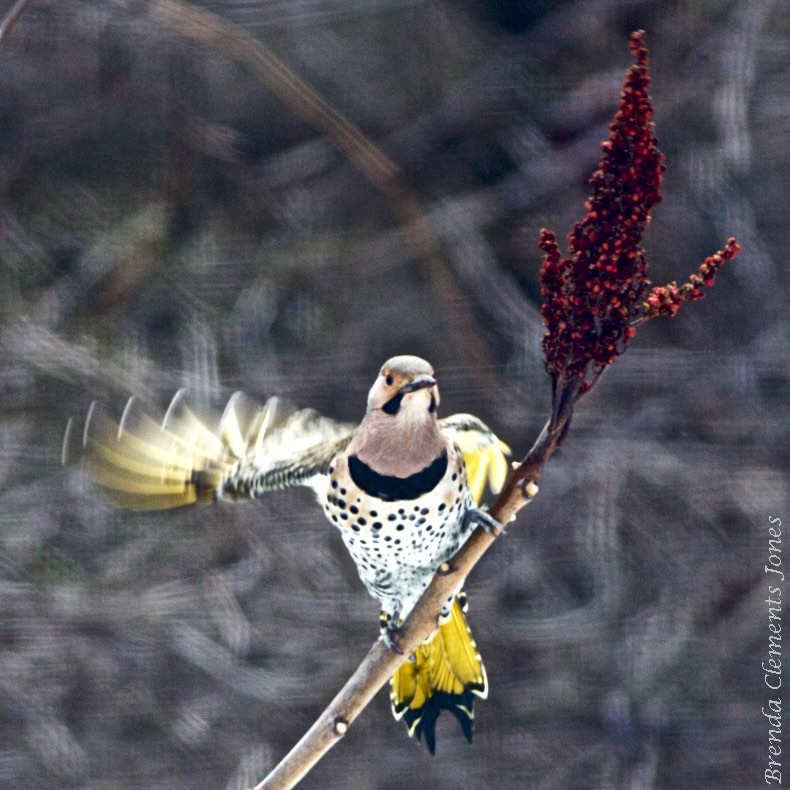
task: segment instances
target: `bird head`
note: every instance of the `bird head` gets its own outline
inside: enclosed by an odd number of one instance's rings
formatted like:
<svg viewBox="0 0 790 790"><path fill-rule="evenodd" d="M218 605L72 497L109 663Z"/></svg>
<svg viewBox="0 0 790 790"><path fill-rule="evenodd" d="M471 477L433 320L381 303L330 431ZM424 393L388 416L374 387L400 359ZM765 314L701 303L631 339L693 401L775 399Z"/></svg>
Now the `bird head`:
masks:
<svg viewBox="0 0 790 790"><path fill-rule="evenodd" d="M404 355L391 358L385 362L370 391L368 398L368 414L376 410L399 420L416 420L435 419L440 399L438 388L432 367L424 360L415 356Z"/></svg>

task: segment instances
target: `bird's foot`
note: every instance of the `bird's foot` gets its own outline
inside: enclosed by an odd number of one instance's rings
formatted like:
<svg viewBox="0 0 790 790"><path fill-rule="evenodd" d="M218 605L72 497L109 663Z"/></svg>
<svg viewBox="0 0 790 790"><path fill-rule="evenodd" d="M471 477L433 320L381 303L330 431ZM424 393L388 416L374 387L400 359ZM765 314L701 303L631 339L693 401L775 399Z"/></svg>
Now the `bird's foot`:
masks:
<svg viewBox="0 0 790 790"><path fill-rule="evenodd" d="M395 612L390 615L383 611L380 614L380 638L390 650L399 655L403 655L403 651L398 646L394 640L401 635L401 630L399 620L399 613Z"/></svg>
<svg viewBox="0 0 790 790"><path fill-rule="evenodd" d="M398 627L390 627L383 631L382 630L380 637L388 649L399 655L403 655L403 652L396 643L395 640L400 634L402 630Z"/></svg>
<svg viewBox="0 0 790 790"><path fill-rule="evenodd" d="M468 510L464 516L464 529L471 528L473 524L479 525L487 532L494 537L498 537L499 535L506 534L506 530L504 526L485 511L477 508L473 508Z"/></svg>

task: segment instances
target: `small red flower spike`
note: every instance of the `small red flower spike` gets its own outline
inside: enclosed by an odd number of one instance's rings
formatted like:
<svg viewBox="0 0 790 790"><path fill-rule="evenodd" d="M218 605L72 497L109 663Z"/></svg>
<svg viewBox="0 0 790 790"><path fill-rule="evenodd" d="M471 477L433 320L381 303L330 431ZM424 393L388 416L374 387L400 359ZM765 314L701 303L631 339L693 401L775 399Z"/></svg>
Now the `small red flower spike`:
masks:
<svg viewBox="0 0 790 790"><path fill-rule="evenodd" d="M636 321L640 323L656 316L675 316L683 301L694 301L704 298L704 293L702 289L713 285L719 269L727 262L733 259L740 250L740 246L732 236L727 242L725 248L706 258L699 268L699 273L690 275L689 281L678 287L675 281L664 286L657 286L652 289L643 306L642 316Z"/></svg>
<svg viewBox="0 0 790 790"><path fill-rule="evenodd" d="M594 385L604 370L625 351L639 324L658 315L674 315L683 301L702 298L702 288L711 285L719 268L739 252L736 241L730 238L725 249L708 258L683 287L674 283L650 290L646 257L641 242L653 206L661 201L660 189L665 166L654 135L653 110L648 93L648 53L644 43L644 30L631 34L630 47L636 62L628 69L609 137L602 145L602 158L590 181L593 193L585 205L587 213L568 236L568 257L562 257L553 231L542 229L539 244L545 255L541 271L542 313L546 327L543 344L546 367L554 382L555 400L575 400Z"/></svg>
<svg viewBox="0 0 790 790"><path fill-rule="evenodd" d="M543 303L542 312L547 329L543 341L547 369L554 379L582 378L584 390L597 372L610 364L624 351L634 332L631 322L644 303L649 283L646 278L647 262L640 244L651 208L661 200L660 189L664 165L653 131L653 111L647 89L650 80L643 30L631 35L630 46L636 61L627 71L618 110L610 127L609 139L602 144L603 153L599 166L590 179L593 193L586 203L587 214L573 229L569 236L569 257L561 258L554 232L541 231L540 244L545 253L541 276Z"/></svg>

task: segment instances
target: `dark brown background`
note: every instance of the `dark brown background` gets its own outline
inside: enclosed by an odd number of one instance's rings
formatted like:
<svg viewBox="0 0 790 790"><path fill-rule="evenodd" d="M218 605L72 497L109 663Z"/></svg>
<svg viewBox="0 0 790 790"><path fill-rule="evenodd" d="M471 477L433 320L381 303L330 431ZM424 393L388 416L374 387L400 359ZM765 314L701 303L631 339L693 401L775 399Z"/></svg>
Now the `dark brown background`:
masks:
<svg viewBox="0 0 790 790"><path fill-rule="evenodd" d="M646 327L578 413L565 446L546 471L540 495L469 579L471 622L489 671L491 698L478 706L475 745L467 746L453 721L440 721L438 753L433 759L392 720L383 691L303 785L312 788L743 788L762 786L768 742L761 660L767 657L767 516L790 517L786 487L788 366L787 292L790 17L785 2L701 0L464 2L449 0L261 0L202 3L270 48L400 164L436 240L455 292L436 288L436 267L416 256L390 199L364 178L330 142L226 55L180 38L145 18L145 3L34 2L0 53L0 786L11 788L244 788L256 783L300 736L363 656L377 632L377 607L362 588L339 540L302 491L243 506L147 515L116 513L94 494L75 468L60 468L60 441L68 415L83 415L93 397L117 409L132 392L161 409L177 387L189 386L195 403L219 408L236 388L261 398L277 393L341 419L359 419L377 367L392 353L417 353L435 364L443 393L442 412L473 411L523 455L546 416L550 394L539 351L537 236L543 225L565 234L578 217L625 71L628 31L644 26L651 51L658 136L668 159L664 203L656 209L646 241L655 282L681 279L734 233L744 248L705 301Z"/></svg>

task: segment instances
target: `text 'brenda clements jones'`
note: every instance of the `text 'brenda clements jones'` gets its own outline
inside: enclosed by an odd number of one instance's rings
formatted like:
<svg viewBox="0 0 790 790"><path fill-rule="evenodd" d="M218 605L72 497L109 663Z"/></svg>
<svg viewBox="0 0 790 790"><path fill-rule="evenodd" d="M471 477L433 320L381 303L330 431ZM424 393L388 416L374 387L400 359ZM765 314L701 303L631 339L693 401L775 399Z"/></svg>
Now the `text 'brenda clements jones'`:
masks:
<svg viewBox="0 0 790 790"><path fill-rule="evenodd" d="M784 573L781 569L781 519L769 516L769 552L768 563L764 566L765 573L770 575L767 598L769 623L768 659L762 663L765 684L772 692L768 700L768 710L763 706L762 712L769 722L768 741L768 765L764 775L766 784L781 783L781 763L779 759L781 752L781 698L778 692L782 685L781 670L781 590L780 583L784 583Z"/></svg>

